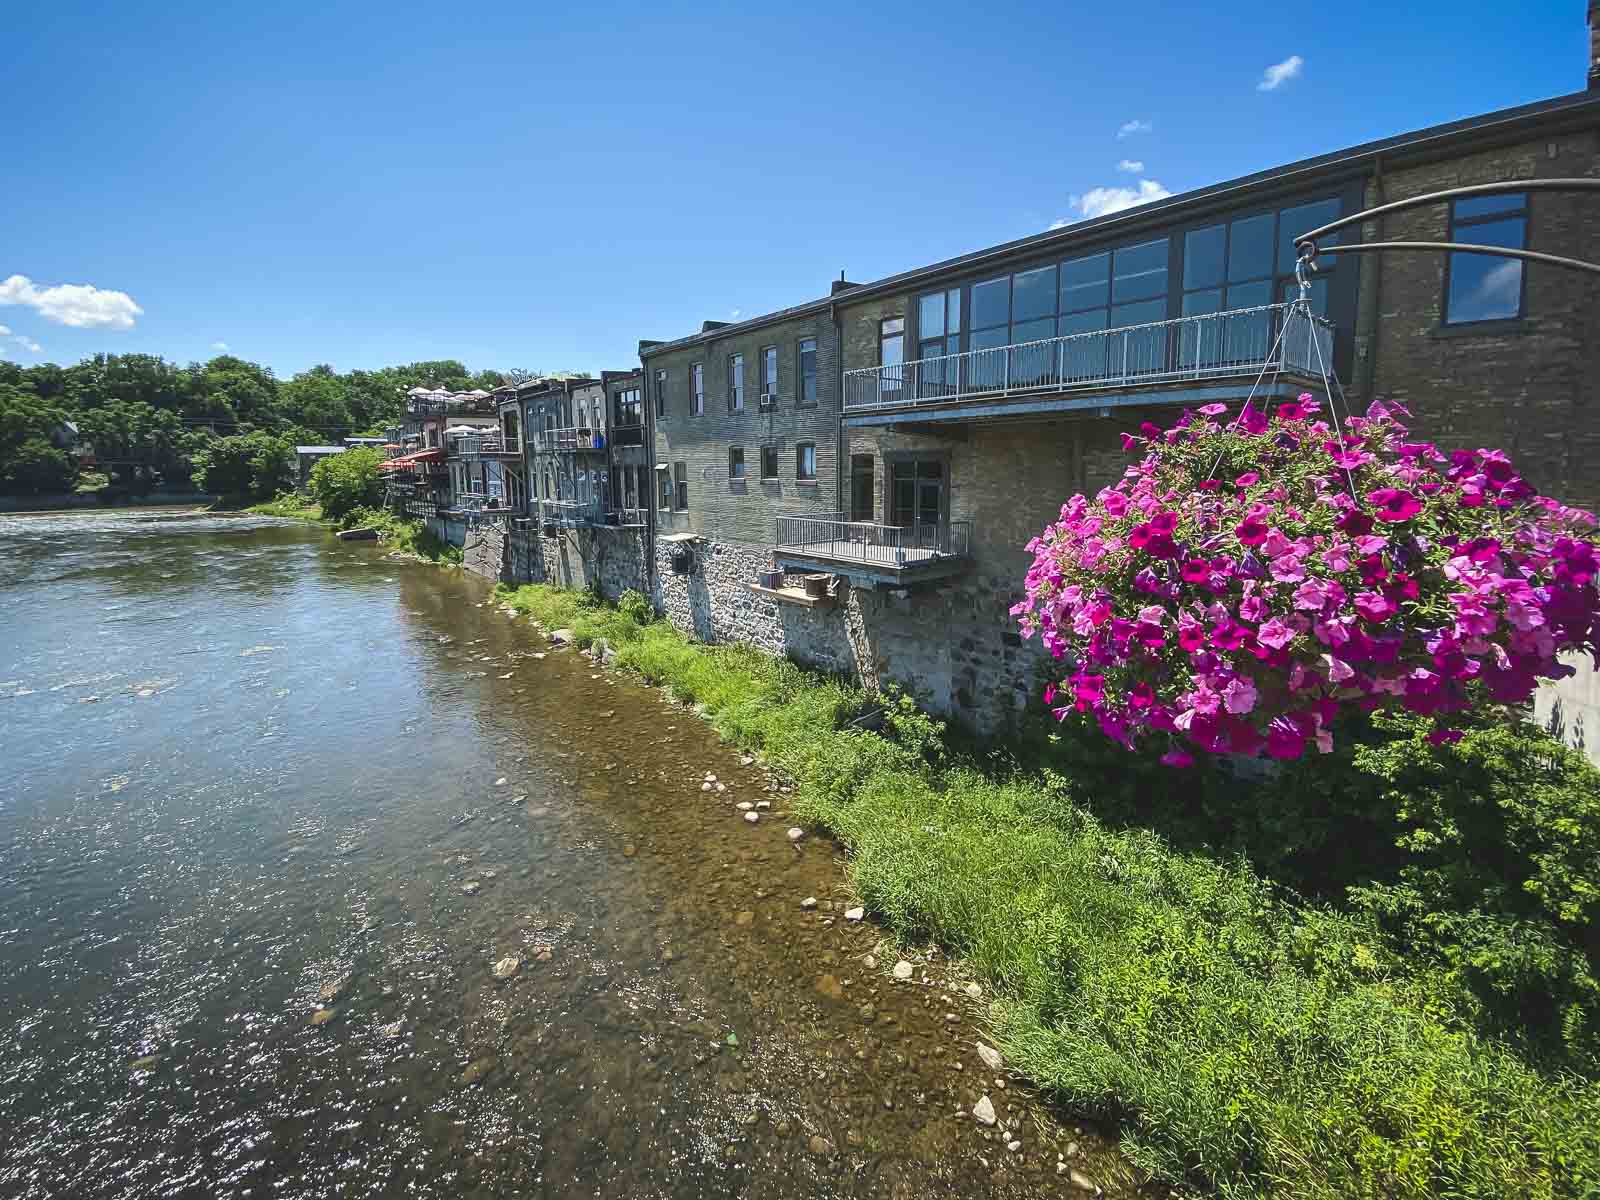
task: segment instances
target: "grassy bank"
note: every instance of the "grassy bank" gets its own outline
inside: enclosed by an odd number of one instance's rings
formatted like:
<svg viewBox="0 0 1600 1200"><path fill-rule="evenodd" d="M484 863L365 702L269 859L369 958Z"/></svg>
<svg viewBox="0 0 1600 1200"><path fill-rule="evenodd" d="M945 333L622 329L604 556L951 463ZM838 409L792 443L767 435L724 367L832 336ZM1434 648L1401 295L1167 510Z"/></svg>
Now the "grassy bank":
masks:
<svg viewBox="0 0 1600 1200"><path fill-rule="evenodd" d="M315 501L295 493L285 493L272 500L248 506L245 511L256 514L298 519L316 522L324 521L321 506Z"/></svg>
<svg viewBox="0 0 1600 1200"><path fill-rule="evenodd" d="M995 1038L1016 1068L1073 1107L1122 1120L1129 1156L1152 1175L1242 1197L1578 1197L1600 1192L1600 1087L1590 1078L1542 1069L1479 1031L1455 981L1409 954L1365 914L1298 900L1239 862L1175 849L1149 829L1106 827L1071 776L950 751L939 726L902 701L888 703L882 735L847 727L868 701L860 691L742 647L693 645L664 622L649 622L643 600L619 610L577 594L536 586L500 591L502 600L548 627L571 627L580 645L605 637L625 667L699 705L723 736L766 757L797 780L800 817L827 828L851 851L851 879L873 911L903 937L935 939L970 962L1001 998L991 1013Z"/></svg>
<svg viewBox="0 0 1600 1200"><path fill-rule="evenodd" d="M270 501L250 506L248 512L335 525L340 529L373 528L378 530L380 541L390 550L440 565L452 566L461 564L463 551L450 545L430 532L423 521L402 517L387 509L358 507L336 522L325 519L320 503L295 494L287 494Z"/></svg>

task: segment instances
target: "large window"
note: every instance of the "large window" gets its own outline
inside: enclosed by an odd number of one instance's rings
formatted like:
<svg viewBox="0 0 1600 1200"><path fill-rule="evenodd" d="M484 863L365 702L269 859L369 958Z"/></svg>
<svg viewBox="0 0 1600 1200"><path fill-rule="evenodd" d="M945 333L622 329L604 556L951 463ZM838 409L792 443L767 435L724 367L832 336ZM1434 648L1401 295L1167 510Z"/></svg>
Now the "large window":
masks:
<svg viewBox="0 0 1600 1200"><path fill-rule="evenodd" d="M765 397L776 398L778 390L778 351L776 345L763 348L762 357L761 380L761 394Z"/></svg>
<svg viewBox="0 0 1600 1200"><path fill-rule="evenodd" d="M1524 312L1523 264L1520 260L1472 253L1452 253L1448 259L1445 323L1453 325L1519 318ZM1525 248L1529 214L1526 193L1464 198L1451 203L1449 241L1518 249Z"/></svg>
<svg viewBox="0 0 1600 1200"><path fill-rule="evenodd" d="M640 425L642 421L642 393L639 387L618 390L613 396L613 425L619 427Z"/></svg>
<svg viewBox="0 0 1600 1200"><path fill-rule="evenodd" d="M872 522L874 514L874 470L875 460L873 454L856 454L851 456L851 521L856 522Z"/></svg>
<svg viewBox="0 0 1600 1200"><path fill-rule="evenodd" d="M673 466L673 473L675 489L674 496L674 507L676 511L687 511L689 500L689 489L687 467L686 461L676 461Z"/></svg>
<svg viewBox="0 0 1600 1200"><path fill-rule="evenodd" d="M779 476L779 448L775 446L766 446L761 448L761 479L766 480L776 480Z"/></svg>
<svg viewBox="0 0 1600 1200"><path fill-rule="evenodd" d="M703 415L705 410L704 373L704 364L696 363L690 366L691 409L692 415L698 416Z"/></svg>
<svg viewBox="0 0 1600 1200"><path fill-rule="evenodd" d="M817 476L816 457L816 451L814 443L801 443L797 445L796 456L796 476L798 482L814 482Z"/></svg>
<svg viewBox="0 0 1600 1200"><path fill-rule="evenodd" d="M815 338L802 338L798 344L798 371L800 382L798 402L801 406L814 406L817 402L817 344Z"/></svg>
<svg viewBox="0 0 1600 1200"><path fill-rule="evenodd" d="M880 376L880 388L883 393L899 393L903 386L904 340L905 321L901 316L881 320L879 335L880 349L879 362L882 369Z"/></svg>
<svg viewBox="0 0 1600 1200"><path fill-rule="evenodd" d="M743 446L735 446L728 449L728 473L730 480L744 480L746 476L746 470Z"/></svg>
<svg viewBox="0 0 1600 1200"><path fill-rule="evenodd" d="M674 492L672 472L663 464L657 468L656 474L659 482L658 509L665 511L672 507Z"/></svg>
<svg viewBox="0 0 1600 1200"><path fill-rule="evenodd" d="M667 374L666 369L658 369L654 374L655 388L655 414L658 419L666 417L666 404Z"/></svg>
<svg viewBox="0 0 1600 1200"><path fill-rule="evenodd" d="M936 395L956 389L959 379L959 360L952 357L961 353L961 290L957 288L926 294L918 299L918 358L922 360L945 358L944 362L924 363L919 369L919 395Z"/></svg>
<svg viewBox="0 0 1600 1200"><path fill-rule="evenodd" d="M941 524L945 506L946 476L943 463L939 460L918 459L897 461L890 464L890 523L903 528L923 531Z"/></svg>
<svg viewBox="0 0 1600 1200"><path fill-rule="evenodd" d="M732 412L744 410L744 362L742 354L735 354L728 357L727 367L728 410Z"/></svg>

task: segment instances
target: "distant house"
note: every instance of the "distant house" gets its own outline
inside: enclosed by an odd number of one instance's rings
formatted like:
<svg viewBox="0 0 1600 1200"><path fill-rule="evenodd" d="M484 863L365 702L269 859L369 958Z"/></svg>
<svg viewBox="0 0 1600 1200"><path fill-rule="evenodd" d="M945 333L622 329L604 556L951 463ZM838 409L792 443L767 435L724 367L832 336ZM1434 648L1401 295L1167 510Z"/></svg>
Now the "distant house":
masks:
<svg viewBox="0 0 1600 1200"><path fill-rule="evenodd" d="M343 446L296 445L295 450L297 461L297 470L296 485L298 490L303 492L307 490L312 469L323 458L343 453L347 447Z"/></svg>
<svg viewBox="0 0 1600 1200"><path fill-rule="evenodd" d="M369 446L384 447L388 440L384 437L373 437L351 436L342 439L343 446L348 449L360 446Z"/></svg>

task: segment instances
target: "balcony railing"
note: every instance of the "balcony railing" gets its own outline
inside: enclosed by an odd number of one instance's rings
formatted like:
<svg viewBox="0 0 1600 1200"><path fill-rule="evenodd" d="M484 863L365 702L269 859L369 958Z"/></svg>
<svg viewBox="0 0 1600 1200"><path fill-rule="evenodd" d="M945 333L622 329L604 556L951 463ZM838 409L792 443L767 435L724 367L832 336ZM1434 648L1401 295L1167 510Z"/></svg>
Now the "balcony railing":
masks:
<svg viewBox="0 0 1600 1200"><path fill-rule="evenodd" d="M819 515L781 515L776 518L775 545L779 552L797 553L820 558L901 568L927 564L940 559L965 557L970 553L971 527L970 521L946 521L898 526L844 520L842 514Z"/></svg>
<svg viewBox="0 0 1600 1200"><path fill-rule="evenodd" d="M1020 344L974 350L891 365L844 372L844 407L847 412L904 408L964 401L1252 375L1274 369L1309 377L1320 375L1322 362L1331 366L1333 330L1327 319L1292 310L1289 304L1275 304L1113 329L1058 336Z"/></svg>
<svg viewBox="0 0 1600 1200"><path fill-rule="evenodd" d="M541 520L568 525L597 525L606 523L606 507L602 500L556 500L544 499L539 501Z"/></svg>
<svg viewBox="0 0 1600 1200"><path fill-rule="evenodd" d="M604 449L605 437L603 432L587 428L565 428L539 431L533 434L534 452L545 453L561 451L592 450Z"/></svg>
<svg viewBox="0 0 1600 1200"><path fill-rule="evenodd" d="M516 437L510 437L500 433L490 432L480 436L460 435L452 439L455 445L457 456L462 458L505 457L517 458L521 456L521 440Z"/></svg>

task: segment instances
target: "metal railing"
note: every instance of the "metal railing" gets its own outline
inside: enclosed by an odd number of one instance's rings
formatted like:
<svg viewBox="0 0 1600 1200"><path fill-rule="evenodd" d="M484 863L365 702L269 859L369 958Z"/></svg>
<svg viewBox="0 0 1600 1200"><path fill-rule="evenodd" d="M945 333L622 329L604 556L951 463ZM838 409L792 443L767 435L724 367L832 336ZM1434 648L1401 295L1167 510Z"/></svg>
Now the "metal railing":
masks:
<svg viewBox="0 0 1600 1200"><path fill-rule="evenodd" d="M624 506L614 510L613 514L616 524L622 527L642 527L648 525L648 516L650 509L646 506Z"/></svg>
<svg viewBox="0 0 1600 1200"><path fill-rule="evenodd" d="M1324 363L1332 364L1333 327L1329 321L1282 303L967 351L886 366L844 372L844 410L853 411L908 407L965 400L1239 376L1274 369L1315 377Z"/></svg>
<svg viewBox="0 0 1600 1200"><path fill-rule="evenodd" d="M563 428L539 431L533 434L533 444L535 452L546 453L563 451L604 449L605 443L604 432L586 428Z"/></svg>
<svg viewBox="0 0 1600 1200"><path fill-rule="evenodd" d="M592 500L540 499L540 520L564 524L606 524L606 507L602 500Z"/></svg>
<svg viewBox="0 0 1600 1200"><path fill-rule="evenodd" d="M777 517L774 543L779 549L800 550L826 558L903 566L949 557L965 557L970 553L971 522L966 520L894 525L849 521L838 513L823 515L781 515Z"/></svg>
<svg viewBox="0 0 1600 1200"><path fill-rule="evenodd" d="M455 443L457 457L467 458L512 456L517 458L521 453L521 442L519 438L507 436L501 433L491 431L482 435L458 435L451 440Z"/></svg>

